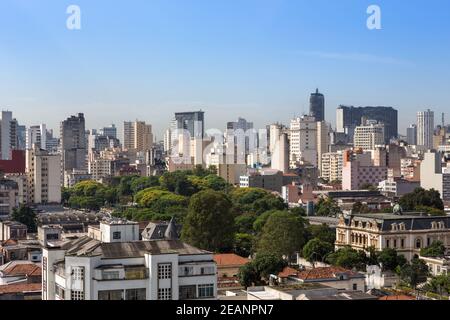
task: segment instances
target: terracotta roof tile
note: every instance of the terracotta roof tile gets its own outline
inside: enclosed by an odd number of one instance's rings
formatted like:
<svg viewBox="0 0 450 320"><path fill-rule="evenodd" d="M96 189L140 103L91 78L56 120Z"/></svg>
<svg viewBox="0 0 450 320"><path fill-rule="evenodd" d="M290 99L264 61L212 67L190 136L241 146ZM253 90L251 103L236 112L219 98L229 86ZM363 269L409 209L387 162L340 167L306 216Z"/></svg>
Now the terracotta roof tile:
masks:
<svg viewBox="0 0 450 320"><path fill-rule="evenodd" d="M297 277L302 280L310 280L331 279L336 278L336 274L345 274L350 278L359 277L363 277L362 275L356 272L339 267L324 267L320 268L317 268L300 272Z"/></svg>
<svg viewBox="0 0 450 320"><path fill-rule="evenodd" d="M215 262L216 262L218 266L227 266L240 265L244 265L251 261L250 260L246 258L241 257L235 254L215 254L213 258Z"/></svg>
<svg viewBox="0 0 450 320"><path fill-rule="evenodd" d="M378 299L380 300L417 300L413 297L412 297L404 295L397 295L393 296L385 296Z"/></svg>
<svg viewBox="0 0 450 320"><path fill-rule="evenodd" d="M281 272L278 275L279 278L298 277L299 273L301 272L297 270L290 267L285 267L285 269Z"/></svg>
<svg viewBox="0 0 450 320"><path fill-rule="evenodd" d="M4 285L0 286L0 294L22 293L25 292L41 292L42 290L42 284L40 283L34 283L30 284L22 284L8 285Z"/></svg>
<svg viewBox="0 0 450 320"><path fill-rule="evenodd" d="M33 264L18 264L11 267L10 267L3 271L6 275L11 276L23 275L34 276L40 276L42 273L41 268L39 265Z"/></svg>

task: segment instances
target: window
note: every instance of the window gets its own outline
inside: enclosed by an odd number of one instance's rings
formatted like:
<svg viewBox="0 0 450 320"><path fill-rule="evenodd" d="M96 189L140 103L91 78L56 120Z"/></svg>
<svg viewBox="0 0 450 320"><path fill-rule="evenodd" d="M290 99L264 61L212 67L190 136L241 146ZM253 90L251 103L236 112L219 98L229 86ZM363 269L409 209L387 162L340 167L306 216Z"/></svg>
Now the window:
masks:
<svg viewBox="0 0 450 320"><path fill-rule="evenodd" d="M358 290L358 285L357 284L353 284L353 290L356 291Z"/></svg>
<svg viewBox="0 0 450 320"><path fill-rule="evenodd" d="M121 232L119 231L115 232L113 232L113 240L120 240L121 238Z"/></svg>
<svg viewBox="0 0 450 320"><path fill-rule="evenodd" d="M179 270L180 276L192 276L194 274L193 269L194 268L190 266L188 267L180 267Z"/></svg>
<svg viewBox="0 0 450 320"><path fill-rule="evenodd" d="M405 244L405 240L403 239L401 239L401 248L404 248Z"/></svg>
<svg viewBox="0 0 450 320"><path fill-rule="evenodd" d="M170 288L160 288L162 289L158 289L158 300L172 300L172 289Z"/></svg>
<svg viewBox="0 0 450 320"><path fill-rule="evenodd" d="M416 249L420 249L422 247L422 243L421 239L416 239Z"/></svg>
<svg viewBox="0 0 450 320"><path fill-rule="evenodd" d="M71 300L84 300L84 293L83 291L73 290L71 292Z"/></svg>
<svg viewBox="0 0 450 320"><path fill-rule="evenodd" d="M394 240L394 248L397 248L397 240Z"/></svg>
<svg viewBox="0 0 450 320"><path fill-rule="evenodd" d="M202 267L201 270L201 275L210 275L215 274L214 269L214 267Z"/></svg>
<svg viewBox="0 0 450 320"><path fill-rule="evenodd" d="M196 286L194 285L190 285L192 286L180 286L179 289L179 296L180 300L196 299Z"/></svg>
<svg viewBox="0 0 450 320"><path fill-rule="evenodd" d="M205 284L203 285L199 285L198 288L198 297L201 298L213 298L214 296L214 285L212 284Z"/></svg>
<svg viewBox="0 0 450 320"><path fill-rule="evenodd" d="M55 291L56 297L57 295L59 299L64 300L65 298L65 290L60 286L56 284L55 285Z"/></svg>
<svg viewBox="0 0 450 320"><path fill-rule="evenodd" d="M123 290L110 290L106 291L99 291L98 294L98 300L123 300Z"/></svg>
<svg viewBox="0 0 450 320"><path fill-rule="evenodd" d="M72 273L71 273L73 281L74 280L84 280L84 268L82 267L75 267L73 268L72 269Z"/></svg>
<svg viewBox="0 0 450 320"><path fill-rule="evenodd" d="M169 279L171 278L172 270L172 264L159 264L158 267L158 279Z"/></svg>
<svg viewBox="0 0 450 320"><path fill-rule="evenodd" d="M389 248L390 246L390 240L386 240L386 247Z"/></svg>
<svg viewBox="0 0 450 320"><path fill-rule="evenodd" d="M146 290L145 288L143 289L130 289L126 290L126 300L146 300Z"/></svg>
<svg viewBox="0 0 450 320"><path fill-rule="evenodd" d="M105 280L116 280L120 278L120 272L118 271L103 271L102 275L102 279Z"/></svg>

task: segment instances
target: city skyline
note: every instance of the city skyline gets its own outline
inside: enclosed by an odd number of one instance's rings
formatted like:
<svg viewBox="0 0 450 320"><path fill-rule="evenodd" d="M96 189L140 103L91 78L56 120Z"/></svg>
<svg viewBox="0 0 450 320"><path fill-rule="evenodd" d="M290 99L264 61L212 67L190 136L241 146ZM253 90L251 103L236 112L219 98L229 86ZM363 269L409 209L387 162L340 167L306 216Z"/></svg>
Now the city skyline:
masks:
<svg viewBox="0 0 450 320"><path fill-rule="evenodd" d="M203 109L206 113L206 127L225 129L226 122L242 117L254 122L257 129L277 121L287 124L292 117L309 113L309 95L317 89L326 96L326 120L335 125L336 109L340 104L359 106L393 106L400 114L399 132L404 135L408 126L416 121L416 112L431 109L438 115L446 110L450 95L445 89L446 79L450 66L446 60L450 50L446 35L441 33L448 25L446 17L450 4L437 0L432 2L414 1L415 7L387 1L378 1L382 14L382 30L369 30L366 26L368 1L341 3L294 1L250 1L240 5L221 2L192 1L188 2L135 1L135 6L120 4L109 5L106 1L76 1L81 9L82 30L67 30L65 23L67 18L66 9L71 3L43 1L38 4L13 1L6 1L0 5L0 66L5 74L0 83L1 108L12 110L18 121L28 126L43 123L58 132L59 123L70 115L82 112L86 114L86 128L98 128L115 123L121 132L123 121L138 119L151 123L159 141L175 112ZM438 41L431 34L442 34Z"/></svg>

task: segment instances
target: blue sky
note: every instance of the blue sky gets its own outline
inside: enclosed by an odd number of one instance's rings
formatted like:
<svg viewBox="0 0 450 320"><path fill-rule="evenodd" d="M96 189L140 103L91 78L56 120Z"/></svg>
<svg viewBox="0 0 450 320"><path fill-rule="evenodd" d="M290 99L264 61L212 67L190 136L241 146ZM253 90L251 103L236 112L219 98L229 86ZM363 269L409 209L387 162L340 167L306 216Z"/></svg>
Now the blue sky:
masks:
<svg viewBox="0 0 450 320"><path fill-rule="evenodd" d="M276 121L288 122L291 117L308 111L308 95L318 87L326 96L327 119L334 124L336 107L340 104L393 106L399 109L401 131L414 121L416 111L431 108L438 114L450 110L450 0L373 1L358 0L130 0L126 1L86 0L2 0L0 4L0 107L12 110L19 121L28 125L44 122L50 127L57 129L60 121L72 114L85 112L89 129L115 123L120 127L123 120L139 119L152 123L159 138L175 112L202 108L206 113L207 127L224 128L226 122L243 116L261 126ZM66 28L66 8L72 4L80 5L82 29L74 32ZM382 30L368 30L366 8L372 4L380 5L382 12Z"/></svg>

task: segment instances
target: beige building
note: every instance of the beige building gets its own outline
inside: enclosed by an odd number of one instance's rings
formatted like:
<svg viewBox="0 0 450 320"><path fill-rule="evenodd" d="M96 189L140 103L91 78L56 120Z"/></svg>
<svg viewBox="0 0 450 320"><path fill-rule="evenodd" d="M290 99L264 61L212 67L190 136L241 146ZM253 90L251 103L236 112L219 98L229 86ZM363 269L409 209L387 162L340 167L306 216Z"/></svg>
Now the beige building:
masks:
<svg viewBox="0 0 450 320"><path fill-rule="evenodd" d="M384 125L380 124L369 124L371 125L359 126L355 128L354 139L354 148L360 148L364 150L372 150L378 145L384 145L385 138L384 131Z"/></svg>
<svg viewBox="0 0 450 320"><path fill-rule="evenodd" d="M41 150L35 147L36 148L27 150L26 155L26 168L28 184L28 202L34 204L61 203L61 156L58 154L51 154L45 150Z"/></svg>
<svg viewBox="0 0 450 320"><path fill-rule="evenodd" d="M445 168L442 162L442 154L435 152L428 152L424 154L424 159L421 163L420 176L420 181L421 187L427 190L433 189L438 191L444 201L450 201L450 164L449 162Z"/></svg>
<svg viewBox="0 0 450 320"><path fill-rule="evenodd" d="M131 150L135 150L138 152L142 152L147 151L152 149L153 141L152 126L142 121L137 121L133 122L124 122L124 138L123 145L124 149Z"/></svg>
<svg viewBox="0 0 450 320"><path fill-rule="evenodd" d="M379 252L385 248L392 248L410 260L416 255L420 255L420 249L428 247L435 241L442 241L447 248L450 248L450 217L430 216L423 216L418 213L410 213L409 215L379 214L355 214L347 217L341 216L336 229L336 250L348 246L358 250L365 250L370 247L374 247Z"/></svg>
<svg viewBox="0 0 450 320"><path fill-rule="evenodd" d="M318 163L318 167L321 171L322 165L322 155L328 152L329 150L330 140L329 136L330 130L330 126L327 122L323 121L319 122L317 122L317 143Z"/></svg>
<svg viewBox="0 0 450 320"><path fill-rule="evenodd" d="M329 181L329 182L336 181L342 181L343 156L342 152L336 152L334 153L325 153L322 155L321 166L321 177Z"/></svg>
<svg viewBox="0 0 450 320"><path fill-rule="evenodd" d="M0 179L0 217L6 217L12 214L14 208L16 208L19 206L19 202L18 185L15 181L7 179Z"/></svg>

